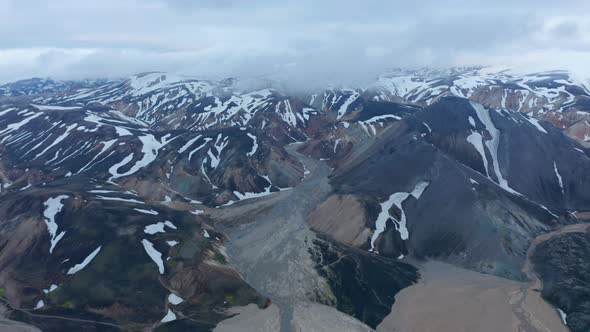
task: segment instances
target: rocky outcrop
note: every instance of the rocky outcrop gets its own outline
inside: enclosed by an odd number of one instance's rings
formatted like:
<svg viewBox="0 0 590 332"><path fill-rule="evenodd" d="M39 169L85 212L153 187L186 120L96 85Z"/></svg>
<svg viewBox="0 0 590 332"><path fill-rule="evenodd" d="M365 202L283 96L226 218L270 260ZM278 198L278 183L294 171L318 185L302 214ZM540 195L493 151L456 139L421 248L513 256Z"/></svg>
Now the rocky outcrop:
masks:
<svg viewBox="0 0 590 332"><path fill-rule="evenodd" d="M537 246L533 258L534 268L543 282L542 296L562 312L562 318L572 332L588 331L590 327L590 292L588 276L590 275L590 232L564 234L550 239Z"/></svg>

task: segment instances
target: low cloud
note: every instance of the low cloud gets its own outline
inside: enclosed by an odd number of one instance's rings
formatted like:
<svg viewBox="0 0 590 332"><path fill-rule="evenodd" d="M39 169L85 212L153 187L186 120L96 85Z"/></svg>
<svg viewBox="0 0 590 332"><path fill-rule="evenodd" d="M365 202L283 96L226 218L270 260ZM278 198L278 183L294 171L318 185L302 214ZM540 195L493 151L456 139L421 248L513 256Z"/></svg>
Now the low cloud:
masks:
<svg viewBox="0 0 590 332"><path fill-rule="evenodd" d="M249 77L268 76L282 78L295 85L311 86L327 82L364 82L392 67L442 67L468 65L503 65L529 69L569 69L590 77L590 70L586 59L590 59L590 25L585 14L590 10L588 1L572 1L557 3L553 1L440 1L426 0L414 5L399 1L300 0L279 2L267 0L258 1L118 0L88 1L60 0L0 0L0 82L36 76L62 78L119 77L145 71L159 70L216 78L232 76Z"/></svg>

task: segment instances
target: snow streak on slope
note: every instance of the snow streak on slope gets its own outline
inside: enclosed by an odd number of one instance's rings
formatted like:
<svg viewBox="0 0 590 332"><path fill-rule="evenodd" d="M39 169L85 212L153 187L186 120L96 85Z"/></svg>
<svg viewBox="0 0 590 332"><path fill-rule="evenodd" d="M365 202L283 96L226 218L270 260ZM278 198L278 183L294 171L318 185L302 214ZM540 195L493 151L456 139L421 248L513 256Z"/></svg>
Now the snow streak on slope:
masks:
<svg viewBox="0 0 590 332"><path fill-rule="evenodd" d="M146 252L151 259L155 262L158 267L159 273L162 274L164 273L164 266L162 258L162 254L156 250L151 242L145 239L142 239L142 243Z"/></svg>
<svg viewBox="0 0 590 332"><path fill-rule="evenodd" d="M177 318L173 311L170 309L168 309L167 314L162 318L161 322L163 323L172 322L170 321L175 321Z"/></svg>
<svg viewBox="0 0 590 332"><path fill-rule="evenodd" d="M38 113L34 113L27 117L16 123L14 123L8 124L6 128L0 131L0 136L4 136L5 134L19 130L22 127L28 123L32 120L43 114L44 113L40 112ZM3 143L6 138L5 136L2 141Z"/></svg>
<svg viewBox="0 0 590 332"><path fill-rule="evenodd" d="M205 138L204 139L204 143L203 143L199 146L190 152L188 156L188 157L189 162L192 158L193 154L197 152L201 149L206 146L207 143L213 140L212 138L207 137Z"/></svg>
<svg viewBox="0 0 590 332"><path fill-rule="evenodd" d="M381 115L373 117L367 120L357 122L369 136L377 134L377 130L375 124L376 123L383 127L386 121L390 119L399 120L402 118L400 117L395 115L389 114L384 114L386 115Z"/></svg>
<svg viewBox="0 0 590 332"><path fill-rule="evenodd" d="M67 233L63 231L57 234L58 226L55 220L56 215L62 210L63 206L63 201L69 197L66 195L58 195L60 196L49 198L44 204L45 208L44 212L45 222L47 226L50 237L50 246L49 253L51 253L60 239Z"/></svg>
<svg viewBox="0 0 590 332"><path fill-rule="evenodd" d="M99 143L103 145L100 152L93 157L87 164L80 169L77 173L80 173L92 167L93 163L105 152L111 148L117 141L118 140L115 139L107 141Z"/></svg>
<svg viewBox="0 0 590 332"><path fill-rule="evenodd" d="M42 111L49 110L64 111L68 110L72 110L81 108L80 106L68 107L61 106L45 105L40 105L32 104L30 105Z"/></svg>
<svg viewBox="0 0 590 332"><path fill-rule="evenodd" d="M553 166L554 172L558 180L558 183L560 187L563 196L564 195L565 195L564 187L562 178L557 167L557 165L555 161L554 160Z"/></svg>
<svg viewBox="0 0 590 332"><path fill-rule="evenodd" d="M178 153L183 153L193 144L200 138L202 137L201 135L197 135L197 136L191 139L181 147L178 151Z"/></svg>
<svg viewBox="0 0 590 332"><path fill-rule="evenodd" d="M254 91L244 92L238 90L226 81L212 81L162 73L149 73L132 76L129 80L115 82L103 86L92 91L84 91L80 93L67 93L63 96L55 96L46 101L58 103L100 104L110 106L127 113L140 121L153 125L165 125L170 129L178 129L203 130L215 128L238 127L246 126L256 113L270 110L282 103L284 113L278 112L283 118L295 127L297 119L304 121L310 113L299 109L292 109L287 98L282 102L278 100L283 99L281 92L271 89L262 89Z"/></svg>
<svg viewBox="0 0 590 332"><path fill-rule="evenodd" d="M339 144L341 139L339 138L335 140L333 150L334 155L337 151L337 148Z"/></svg>
<svg viewBox="0 0 590 332"><path fill-rule="evenodd" d="M58 144L62 141L69 135L72 130L78 126L77 124L73 124L71 125L66 127L66 131L61 135L58 137L49 145L42 151L36 155L33 159L36 159L45 153Z"/></svg>
<svg viewBox="0 0 590 332"><path fill-rule="evenodd" d="M496 128L490 116L489 110L479 103L471 102L471 105L475 111L481 123L483 123L486 129L492 138L484 142L490 153L492 160L488 162L491 166L498 183L500 187L511 193L520 195L519 193L510 188L507 181L502 174L500 168L498 156L498 152L500 141L500 136L501 132ZM489 171L488 176L489 178Z"/></svg>
<svg viewBox="0 0 590 332"><path fill-rule="evenodd" d="M337 112L337 119L339 119L347 112L349 107L359 96L360 95L357 91L353 90L349 90L350 94L350 95L344 102L340 107Z"/></svg>
<svg viewBox="0 0 590 332"><path fill-rule="evenodd" d="M46 305L45 304L43 300L39 300L33 310L37 310L42 308Z"/></svg>
<svg viewBox="0 0 590 332"><path fill-rule="evenodd" d="M400 192L390 195L389 199L381 204L381 211L376 220L376 228L371 239L371 247L370 251L375 251L375 242L381 233L385 232L387 220L391 219L393 222L396 229L399 233L402 240L406 240L410 237L406 225L406 216L402 206L403 203L410 195L417 199L419 199L424 191L428 186L430 182L419 182L410 193L406 192ZM400 219L398 220L388 212L395 205L400 211Z"/></svg>
<svg viewBox="0 0 590 332"><path fill-rule="evenodd" d="M411 75L400 75L402 76L386 77L381 77L377 83L376 88L379 93L373 98L376 100L380 100L384 101L389 100L388 94L396 96L405 97L410 95L414 91L424 86L425 82L416 78Z"/></svg>
<svg viewBox="0 0 590 332"><path fill-rule="evenodd" d="M295 114L292 109L290 101L287 99L282 102L283 107L282 111L280 107L282 103L278 102L276 108L276 112L280 115L284 122L288 124L292 127L296 127L297 125L297 118Z"/></svg>
<svg viewBox="0 0 590 332"><path fill-rule="evenodd" d="M114 178L131 174L151 163L157 156L159 149L173 140L169 134L158 140L153 135L145 133L148 129L136 126L135 122L116 116L114 112L95 112L82 108L64 111L46 111L38 113L27 107L19 110L14 108L0 116L0 125L4 125L0 135L1 142L8 148L12 156L22 162L43 163L52 176L72 176L88 171L103 177L105 169L109 168ZM143 155L139 155L139 149L133 150L139 142ZM126 167L127 172L121 172L120 167ZM130 165L134 158L140 159Z"/></svg>
<svg viewBox="0 0 590 332"><path fill-rule="evenodd" d="M159 222L155 224L146 225L143 232L151 235L158 233L165 233L164 227L166 226L173 229L176 229L175 225L173 224L169 221L164 221L166 222Z"/></svg>
<svg viewBox="0 0 590 332"><path fill-rule="evenodd" d="M258 148L257 138L255 135L248 133L247 132L247 136L251 138L253 141L253 143L251 151L246 154L246 155L250 157L253 156L256 152Z"/></svg>
<svg viewBox="0 0 590 332"><path fill-rule="evenodd" d="M136 173L140 169L147 166L156 159L159 150L171 141L168 138L170 134L164 136L161 141L157 140L153 135L149 134L147 135L138 137L142 144L142 151L143 155L142 159L136 162L128 171L121 173L118 172L119 169L131 161L134 155L130 155L124 158L122 162L111 167L108 171L112 174L111 180L117 178L127 176Z"/></svg>
<svg viewBox="0 0 590 332"><path fill-rule="evenodd" d="M221 154L223 150L228 144L229 143L228 138L230 137L225 137L220 133L217 137L213 147L215 151L215 153L213 153L213 149L209 149L208 153L207 153L210 159L210 164L211 168L215 169L219 164L221 160Z"/></svg>
<svg viewBox="0 0 590 332"><path fill-rule="evenodd" d="M99 252L101 250L101 246L97 248L84 259L82 263L77 264L68 270L67 274L69 275L74 274L78 272L87 266L95 257Z"/></svg>
<svg viewBox="0 0 590 332"><path fill-rule="evenodd" d="M488 163L483 143L483 138L479 132L474 131L466 138L468 142L474 146L480 155L483 161L484 169L486 174L489 178Z"/></svg>
<svg viewBox="0 0 590 332"><path fill-rule="evenodd" d="M558 308L558 312L562 321L564 325L567 325L567 314L565 312Z"/></svg>
<svg viewBox="0 0 590 332"><path fill-rule="evenodd" d="M258 193L250 192L246 192L243 194L238 191L233 191L234 194L240 201L243 200L263 197L272 194L271 190L272 184L267 175L266 177L262 177L269 183L268 185L263 192Z"/></svg>
<svg viewBox="0 0 590 332"><path fill-rule="evenodd" d="M137 208L134 208L134 210L144 214L154 215L158 215L159 213L156 211L151 209L149 210Z"/></svg>
<svg viewBox="0 0 590 332"><path fill-rule="evenodd" d="M136 204L144 204L146 203L135 199L124 198L118 197L111 197L107 196L97 195L98 196L94 196L98 199L108 201L113 201L129 203Z"/></svg>
<svg viewBox="0 0 590 332"><path fill-rule="evenodd" d="M171 293L168 297L168 302L172 304L173 305L177 305L183 302L185 300L173 293Z"/></svg>

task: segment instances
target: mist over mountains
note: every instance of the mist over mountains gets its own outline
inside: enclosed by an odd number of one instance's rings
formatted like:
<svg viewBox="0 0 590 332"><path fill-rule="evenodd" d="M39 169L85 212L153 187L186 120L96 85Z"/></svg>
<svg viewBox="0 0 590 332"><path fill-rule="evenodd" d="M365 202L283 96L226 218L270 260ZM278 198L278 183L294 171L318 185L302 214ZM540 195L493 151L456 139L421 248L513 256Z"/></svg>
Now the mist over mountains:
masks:
<svg viewBox="0 0 590 332"><path fill-rule="evenodd" d="M589 24L584 14L589 10L587 1L569 1L563 5L548 1L495 2L450 0L442 7L438 1L423 1L419 4L373 1L362 3L351 1L288 1L284 2L260 1L246 4L238 1L119 1L110 0L93 3L79 3L63 0L48 3L32 0L23 1L5 0L1 16L0 81L5 82L32 77L53 77L57 79L112 78L129 76L140 72L157 71L202 76L217 79L236 76L245 78L276 77L300 86L315 85L316 80L346 83L367 82L390 68L420 68L425 66L440 69L457 66L507 66L532 71L563 69L590 77L587 67Z"/></svg>

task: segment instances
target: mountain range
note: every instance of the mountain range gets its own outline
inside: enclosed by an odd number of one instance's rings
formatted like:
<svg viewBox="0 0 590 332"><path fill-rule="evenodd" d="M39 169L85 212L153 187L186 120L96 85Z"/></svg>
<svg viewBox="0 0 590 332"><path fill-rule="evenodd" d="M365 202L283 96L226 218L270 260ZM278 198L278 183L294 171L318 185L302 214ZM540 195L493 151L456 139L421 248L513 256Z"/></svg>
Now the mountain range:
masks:
<svg viewBox="0 0 590 332"><path fill-rule="evenodd" d="M7 313L0 323L34 331L86 330L91 331L218 331L247 330L244 324L253 324L251 330L312 331L391 331L388 321L396 319L398 297L427 280L427 262L433 261L517 284L522 300L511 303L516 321L528 331L542 331L554 321L575 332L590 330L590 299L585 275L578 270L590 266L585 222L590 213L590 82L565 71L522 73L510 69L473 67L442 70L393 70L364 86L327 86L323 89L292 91L269 79L255 84L234 78L218 81L158 72L145 73L122 79L56 81L36 78L0 85L0 297ZM526 304L540 291L539 307ZM550 309L551 316L539 314L543 305Z"/></svg>

